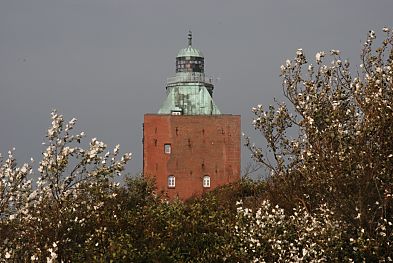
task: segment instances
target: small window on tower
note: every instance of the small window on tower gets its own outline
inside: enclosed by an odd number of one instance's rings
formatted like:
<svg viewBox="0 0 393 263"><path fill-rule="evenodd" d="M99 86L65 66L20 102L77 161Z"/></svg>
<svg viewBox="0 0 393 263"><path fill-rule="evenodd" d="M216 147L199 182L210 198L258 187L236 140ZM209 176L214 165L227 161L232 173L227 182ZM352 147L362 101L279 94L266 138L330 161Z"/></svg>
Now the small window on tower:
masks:
<svg viewBox="0 0 393 263"><path fill-rule="evenodd" d="M168 187L170 188L174 188L175 186L175 176L171 175L169 176L168 177Z"/></svg>
<svg viewBox="0 0 393 263"><path fill-rule="evenodd" d="M210 188L210 176L207 176L207 175L203 177L203 187L206 188Z"/></svg>
<svg viewBox="0 0 393 263"><path fill-rule="evenodd" d="M164 144L164 150L165 154L171 154L171 144Z"/></svg>

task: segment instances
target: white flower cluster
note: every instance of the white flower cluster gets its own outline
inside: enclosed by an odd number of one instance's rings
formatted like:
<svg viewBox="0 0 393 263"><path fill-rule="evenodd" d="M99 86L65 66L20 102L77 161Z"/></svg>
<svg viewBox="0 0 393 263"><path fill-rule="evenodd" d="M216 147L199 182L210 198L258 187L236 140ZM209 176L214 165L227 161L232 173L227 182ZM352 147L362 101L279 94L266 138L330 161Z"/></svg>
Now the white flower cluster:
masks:
<svg viewBox="0 0 393 263"><path fill-rule="evenodd" d="M14 220L20 213L26 209L26 203L28 199L29 195L31 191L31 181L27 178L32 172L31 164L23 164L22 166L18 166L15 158L13 155L14 148L13 151L9 151L7 159L3 159L0 155L0 220L6 218L10 220Z"/></svg>
<svg viewBox="0 0 393 263"><path fill-rule="evenodd" d="M319 213L313 214L308 213L305 208L295 208L290 215L286 215L283 209L277 206L273 206L268 200L262 202L260 209L254 212L247 208L243 208L241 202L237 202L238 208L239 223L235 228L235 232L240 241L242 250L247 254L252 256L252 262L326 262L337 261L337 251L335 247L341 238L341 222L333 219L333 212L325 206L319 207Z"/></svg>

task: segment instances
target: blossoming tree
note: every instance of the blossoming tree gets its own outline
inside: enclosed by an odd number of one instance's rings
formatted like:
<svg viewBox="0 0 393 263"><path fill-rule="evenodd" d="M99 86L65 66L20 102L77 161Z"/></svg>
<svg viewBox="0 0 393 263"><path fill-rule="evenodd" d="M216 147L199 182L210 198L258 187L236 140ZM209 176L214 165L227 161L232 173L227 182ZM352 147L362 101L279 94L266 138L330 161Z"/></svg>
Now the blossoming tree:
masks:
<svg viewBox="0 0 393 263"><path fill-rule="evenodd" d="M48 262L54 260L62 261L67 260L67 250L81 249L84 245L75 243L76 238L86 242L96 239L105 235L106 227L100 224L104 218L99 217L105 212L104 204L116 196L115 190L119 186L111 178L121 173L130 159L132 154L127 153L120 157L118 144L113 151L105 152L107 145L93 137L86 149L80 145L85 136L84 132L73 134L76 119L65 122L63 116L54 111L51 114L52 123L47 133L47 140L43 143L46 147L36 173L32 171L31 165L25 164L18 168L11 152L0 168L0 206L1 234L11 234L6 238L0 241L0 257L18 260L42 261L46 258ZM27 174L31 174L31 178L36 178L36 188L31 188L31 180L27 179ZM19 220L18 224L13 228L10 220Z"/></svg>
<svg viewBox="0 0 393 263"><path fill-rule="evenodd" d="M281 67L282 84L284 93L289 102L266 108L261 105L253 108L255 116L253 126L263 134L268 150L251 143L250 139L246 137L246 146L250 149L255 160L266 167L271 175L268 180L268 188L271 200L290 211L299 204L311 214L326 204L335 214L336 219L347 223L354 236L353 241L360 236L366 240L361 247L354 245L354 249L363 249L369 260L377 254L393 258L391 250L393 239L392 217L393 201L392 197L393 181L393 141L389 138L393 137L393 31L384 27L385 38L378 45L375 32L370 31L362 49L361 56L362 63L355 74L350 74L350 63L342 58L338 49L327 52L321 51L316 54L314 62L309 62L302 49L298 49L294 60L288 60ZM324 63L330 55L331 61Z"/></svg>

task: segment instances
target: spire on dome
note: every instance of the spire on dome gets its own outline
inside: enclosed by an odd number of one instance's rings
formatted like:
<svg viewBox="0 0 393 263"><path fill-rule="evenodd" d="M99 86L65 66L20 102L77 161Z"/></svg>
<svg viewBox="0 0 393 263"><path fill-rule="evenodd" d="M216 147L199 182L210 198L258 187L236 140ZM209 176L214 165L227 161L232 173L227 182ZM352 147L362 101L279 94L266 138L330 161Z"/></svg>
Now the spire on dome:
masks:
<svg viewBox="0 0 393 263"><path fill-rule="evenodd" d="M192 47L192 31L190 30L188 34L188 45L187 47L180 50L177 55L177 58L182 57L198 57L203 58L203 54L202 53L199 49Z"/></svg>
<svg viewBox="0 0 393 263"><path fill-rule="evenodd" d="M192 32L193 31L189 30L188 37L188 44L191 48L192 44Z"/></svg>

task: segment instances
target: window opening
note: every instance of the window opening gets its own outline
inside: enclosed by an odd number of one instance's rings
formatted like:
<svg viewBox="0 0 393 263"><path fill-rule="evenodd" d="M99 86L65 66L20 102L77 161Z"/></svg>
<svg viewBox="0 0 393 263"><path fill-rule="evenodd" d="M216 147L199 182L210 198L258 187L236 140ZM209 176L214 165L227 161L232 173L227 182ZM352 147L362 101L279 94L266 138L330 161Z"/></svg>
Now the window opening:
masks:
<svg viewBox="0 0 393 263"><path fill-rule="evenodd" d="M169 176L168 177L168 187L174 188L175 186L175 176L171 175Z"/></svg>
<svg viewBox="0 0 393 263"><path fill-rule="evenodd" d="M165 154L171 154L171 144L164 144L164 150Z"/></svg>
<svg viewBox="0 0 393 263"><path fill-rule="evenodd" d="M210 176L207 176L207 175L203 177L203 187L206 188L210 188Z"/></svg>

